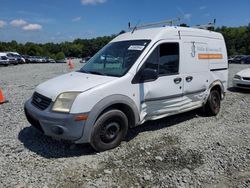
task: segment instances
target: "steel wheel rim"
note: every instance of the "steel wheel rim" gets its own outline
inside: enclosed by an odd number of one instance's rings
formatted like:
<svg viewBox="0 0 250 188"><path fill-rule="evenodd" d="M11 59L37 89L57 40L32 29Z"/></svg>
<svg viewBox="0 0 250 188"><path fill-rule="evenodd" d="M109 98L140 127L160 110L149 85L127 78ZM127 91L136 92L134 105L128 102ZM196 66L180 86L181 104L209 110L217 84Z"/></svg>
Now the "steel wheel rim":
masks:
<svg viewBox="0 0 250 188"><path fill-rule="evenodd" d="M103 126L100 133L100 137L101 141L105 143L109 143L115 140L119 134L120 130L120 126L119 123L115 122L111 122Z"/></svg>

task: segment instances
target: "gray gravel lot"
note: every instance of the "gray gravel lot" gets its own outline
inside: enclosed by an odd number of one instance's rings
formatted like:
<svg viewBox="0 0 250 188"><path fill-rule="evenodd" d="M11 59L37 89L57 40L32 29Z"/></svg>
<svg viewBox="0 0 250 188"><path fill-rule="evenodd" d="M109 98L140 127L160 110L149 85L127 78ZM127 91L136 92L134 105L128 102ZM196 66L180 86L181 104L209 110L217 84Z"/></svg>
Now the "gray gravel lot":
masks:
<svg viewBox="0 0 250 188"><path fill-rule="evenodd" d="M89 145L74 145L54 140L41 134L31 127L24 116L23 107L24 103L32 94L38 84L48 79L69 71L66 64L33 64L4 67L0 67L0 86L4 91L10 102L0 106L0 187L104 187L221 187L250 187L250 92L230 88L222 105L221 111L217 117L204 117L198 110L146 123L129 131L127 138L118 148L101 153L95 153ZM230 67L229 82L231 87L232 76L238 71L247 67L246 65L232 65ZM75 61L75 69L79 69L82 65Z"/></svg>

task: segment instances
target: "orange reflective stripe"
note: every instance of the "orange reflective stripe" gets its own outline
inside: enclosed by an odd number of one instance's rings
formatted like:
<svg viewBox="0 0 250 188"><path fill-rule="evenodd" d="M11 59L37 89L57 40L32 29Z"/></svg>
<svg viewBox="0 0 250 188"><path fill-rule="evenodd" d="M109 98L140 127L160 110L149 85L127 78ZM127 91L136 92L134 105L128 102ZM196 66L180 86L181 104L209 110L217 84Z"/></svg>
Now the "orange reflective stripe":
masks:
<svg viewBox="0 0 250 188"><path fill-rule="evenodd" d="M199 54L198 57L200 59L222 59L223 58L222 54Z"/></svg>

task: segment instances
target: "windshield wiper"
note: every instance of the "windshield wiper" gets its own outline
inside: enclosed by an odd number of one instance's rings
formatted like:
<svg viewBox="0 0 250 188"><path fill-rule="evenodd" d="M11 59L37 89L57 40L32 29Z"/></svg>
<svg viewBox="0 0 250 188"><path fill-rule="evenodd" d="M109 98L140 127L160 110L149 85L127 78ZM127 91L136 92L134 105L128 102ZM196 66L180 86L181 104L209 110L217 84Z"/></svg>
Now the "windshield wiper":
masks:
<svg viewBox="0 0 250 188"><path fill-rule="evenodd" d="M96 71L91 71L81 70L81 72L89 74L93 74L106 76L106 74Z"/></svg>
<svg viewBox="0 0 250 188"><path fill-rule="evenodd" d="M103 75L105 76L106 74L96 71L87 71L92 74Z"/></svg>

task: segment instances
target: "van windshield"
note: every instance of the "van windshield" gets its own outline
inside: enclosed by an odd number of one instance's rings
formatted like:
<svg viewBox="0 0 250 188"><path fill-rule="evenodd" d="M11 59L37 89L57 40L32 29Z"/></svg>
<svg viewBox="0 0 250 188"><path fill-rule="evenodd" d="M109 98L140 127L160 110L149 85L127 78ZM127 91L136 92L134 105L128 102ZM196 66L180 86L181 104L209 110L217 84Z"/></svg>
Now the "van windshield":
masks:
<svg viewBox="0 0 250 188"><path fill-rule="evenodd" d="M150 40L134 40L130 41L123 41L110 43L103 48L94 56L88 61L86 65L81 68L79 72L87 73L92 74L104 75L111 76L120 77L126 74L131 67L139 57L147 46L149 44Z"/></svg>

